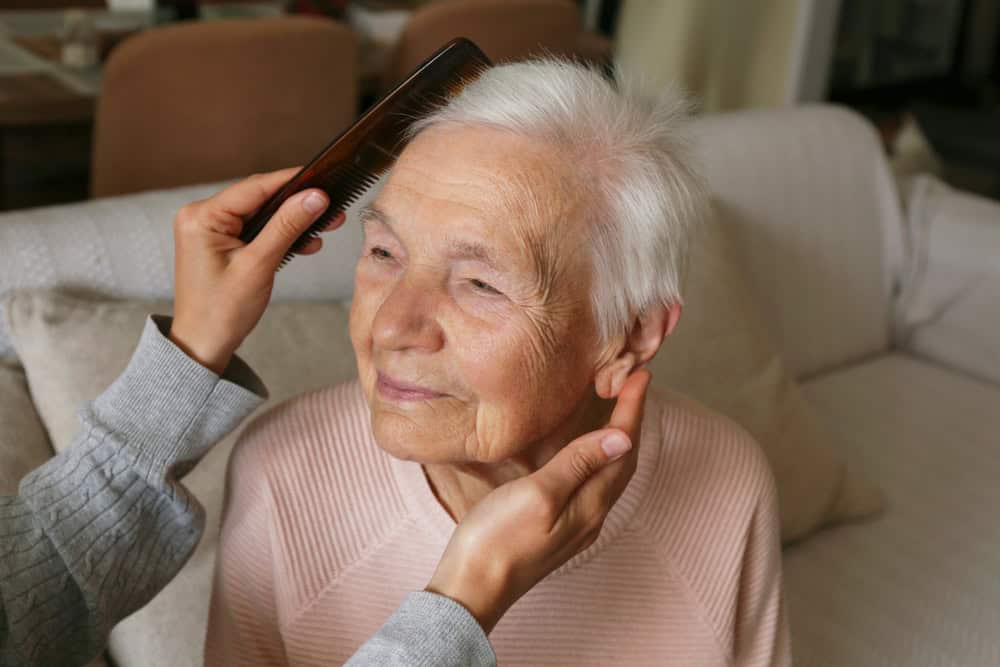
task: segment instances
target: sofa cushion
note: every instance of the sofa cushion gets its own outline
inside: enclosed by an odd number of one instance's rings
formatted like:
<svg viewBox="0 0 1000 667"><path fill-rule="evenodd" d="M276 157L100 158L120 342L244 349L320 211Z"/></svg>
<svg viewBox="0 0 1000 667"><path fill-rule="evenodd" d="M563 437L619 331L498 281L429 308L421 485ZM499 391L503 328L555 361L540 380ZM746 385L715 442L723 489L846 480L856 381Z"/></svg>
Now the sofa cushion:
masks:
<svg viewBox="0 0 1000 667"><path fill-rule="evenodd" d="M754 299L745 285L745 272L727 236L733 221L721 210L715 218L708 220L693 244L690 272L684 286L685 305L678 326L649 365L655 384L686 394L738 422L757 439L770 462L778 489L783 541L799 540L826 523L869 515L882 507L880 492L844 462L843 458L831 445L829 431L819 422L771 342Z"/></svg>
<svg viewBox="0 0 1000 667"><path fill-rule="evenodd" d="M77 430L76 412L82 401L94 399L124 370L141 332L147 312L170 313L170 302L128 302L92 301L44 291L19 292L8 300L12 339L24 363L35 400L58 451L69 445ZM239 433L239 428L217 445L185 479L185 483L206 508L206 530L197 550L176 578L147 606L118 625L110 639L110 652L118 664L148 667L200 667L223 498L225 471L229 453ZM342 381L356 375L354 356L347 333L347 308L335 303L273 303L238 352L264 380L271 396L258 412L301 392Z"/></svg>
<svg viewBox="0 0 1000 667"><path fill-rule="evenodd" d="M29 471L46 461L53 453L44 427L33 405L24 371L18 364L0 359L0 495L15 495L20 479Z"/></svg>
<svg viewBox="0 0 1000 667"><path fill-rule="evenodd" d="M901 303L899 338L908 351L1000 386L1000 286L1000 202L956 190L930 176L919 176L912 181L908 201L907 222L911 251Z"/></svg>
<svg viewBox="0 0 1000 667"><path fill-rule="evenodd" d="M1000 496L1000 389L906 356L892 355L815 380L804 386L805 393L867 471L878 479L888 498L888 511L874 522L832 528L785 552L784 573L797 666L851 665L857 667L892 665L1000 665L1000 523L997 519Z"/></svg>
<svg viewBox="0 0 1000 667"><path fill-rule="evenodd" d="M61 288L115 298L172 299L174 271L172 225L177 210L185 204L214 194L227 184L214 184L179 188L89 201L81 203L0 213L0 299L11 290L30 288ZM367 200L361 200L348 210L348 223L327 238L322 254L297 258L278 273L273 294L274 300L335 300L349 298L353 287L353 268L361 243L361 227L354 223L354 211ZM14 357L0 302L0 358Z"/></svg>
<svg viewBox="0 0 1000 667"><path fill-rule="evenodd" d="M895 186L874 128L858 115L840 108L817 106L711 115L697 121L697 153L714 194L731 215L736 246L747 269L747 279L779 351L795 377L801 378L888 350L890 329L889 296L901 262L901 219Z"/></svg>

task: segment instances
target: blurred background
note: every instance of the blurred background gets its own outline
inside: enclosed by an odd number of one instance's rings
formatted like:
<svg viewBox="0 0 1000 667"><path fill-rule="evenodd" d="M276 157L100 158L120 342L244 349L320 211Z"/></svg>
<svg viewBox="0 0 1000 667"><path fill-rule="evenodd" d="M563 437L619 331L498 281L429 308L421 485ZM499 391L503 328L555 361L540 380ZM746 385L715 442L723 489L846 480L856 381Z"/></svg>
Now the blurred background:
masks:
<svg viewBox="0 0 1000 667"><path fill-rule="evenodd" d="M931 172L962 188L1000 198L1000 0L505 0L262 0L255 2L179 0L0 0L0 211L237 177L306 161L333 136L432 51L453 35L469 36L496 60L523 58L544 49L606 66L616 59L657 86L679 81L697 99L701 114L830 100L851 106L874 121L898 172Z"/></svg>
<svg viewBox="0 0 1000 667"><path fill-rule="evenodd" d="M782 563L797 666L1000 665L1000 435L1000 0L194 0L0 0L0 367L0 493L13 493L21 476L71 443L79 404L97 397L126 366L148 312L170 312L173 295L173 219L179 207L217 192L220 182L306 162L421 61L454 36L469 36L495 61L525 58L542 51L584 60L609 73L613 62L646 79L651 93L678 82L699 104L697 157L712 188L714 213L693 259L684 318L654 372L662 387L690 395L743 424L763 445L778 481L782 509L804 516ZM291 396L346 380L355 372L345 318L362 237L360 225L346 224L319 257L294 261L280 272L268 312L240 352L269 386L271 407ZM200 667L232 435L184 480L207 511L205 540L177 579L148 606L116 628L108 652L119 667ZM862 477L872 479L887 499L882 515L802 538L828 518L859 517L880 504ZM872 122L833 108L790 109L826 101L851 107Z"/></svg>

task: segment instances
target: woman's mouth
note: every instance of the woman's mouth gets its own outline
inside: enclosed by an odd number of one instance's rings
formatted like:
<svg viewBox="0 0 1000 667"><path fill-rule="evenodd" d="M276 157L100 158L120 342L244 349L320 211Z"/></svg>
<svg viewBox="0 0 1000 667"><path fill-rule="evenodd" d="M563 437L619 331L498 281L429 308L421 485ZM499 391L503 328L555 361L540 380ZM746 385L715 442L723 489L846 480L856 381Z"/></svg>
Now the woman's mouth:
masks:
<svg viewBox="0 0 1000 667"><path fill-rule="evenodd" d="M441 398L447 395L418 385L397 380L377 371L376 389L384 399L399 401L420 401Z"/></svg>

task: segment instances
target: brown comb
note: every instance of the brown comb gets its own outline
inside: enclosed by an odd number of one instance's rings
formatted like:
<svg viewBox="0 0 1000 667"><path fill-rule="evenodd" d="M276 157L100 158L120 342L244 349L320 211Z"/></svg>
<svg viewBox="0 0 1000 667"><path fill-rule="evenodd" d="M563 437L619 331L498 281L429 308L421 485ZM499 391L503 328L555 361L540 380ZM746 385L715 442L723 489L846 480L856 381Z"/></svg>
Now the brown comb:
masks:
<svg viewBox="0 0 1000 667"><path fill-rule="evenodd" d="M407 131L411 124L451 98L492 64L483 52L468 39L457 37L425 61L397 87L379 101L356 122L332 141L257 211L245 221L240 239L248 244L256 237L285 200L296 193L309 188L320 188L327 194L330 202L325 212L295 241L281 262L283 267L296 251L328 225L332 219L367 192L392 165L408 142Z"/></svg>

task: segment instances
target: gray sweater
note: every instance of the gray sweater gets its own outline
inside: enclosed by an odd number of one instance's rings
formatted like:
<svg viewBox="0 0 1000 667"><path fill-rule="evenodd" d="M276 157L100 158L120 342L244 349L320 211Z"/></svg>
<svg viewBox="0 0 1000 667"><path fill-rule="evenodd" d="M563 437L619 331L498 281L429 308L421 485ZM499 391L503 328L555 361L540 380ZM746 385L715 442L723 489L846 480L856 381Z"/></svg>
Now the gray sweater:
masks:
<svg viewBox="0 0 1000 667"><path fill-rule="evenodd" d="M263 383L243 361L235 357L221 378L194 361L168 340L169 318L150 317L128 368L99 398L80 409L82 428L70 448L27 475L20 484L18 496L0 498L0 667L83 665L102 651L112 626L150 601L180 570L198 544L204 525L204 509L178 480L214 445L267 398ZM482 629L462 605L441 596L420 592L410 594L387 622L350 660L350 665L494 665L496 657Z"/></svg>

